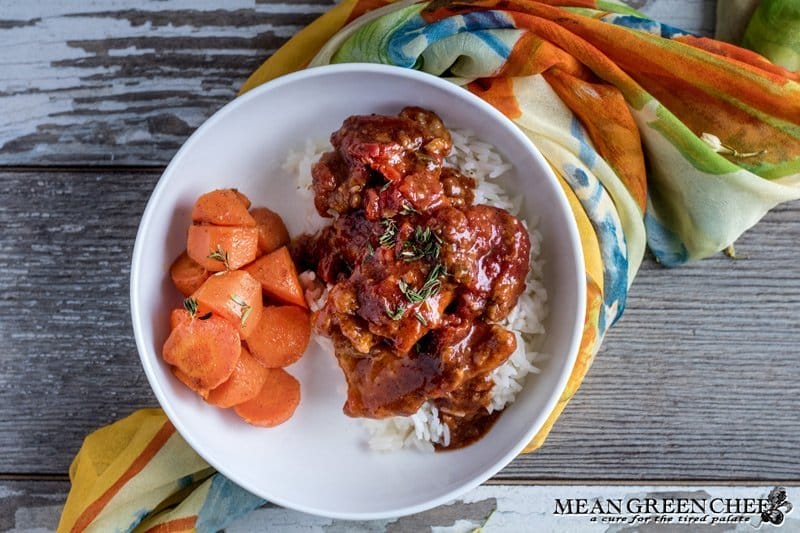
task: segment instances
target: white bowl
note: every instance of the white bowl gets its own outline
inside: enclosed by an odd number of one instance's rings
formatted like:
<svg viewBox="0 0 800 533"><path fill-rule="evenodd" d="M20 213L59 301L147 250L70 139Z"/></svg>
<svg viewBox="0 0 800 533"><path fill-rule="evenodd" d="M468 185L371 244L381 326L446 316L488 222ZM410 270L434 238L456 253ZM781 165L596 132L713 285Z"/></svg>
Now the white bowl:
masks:
<svg viewBox="0 0 800 533"><path fill-rule="evenodd" d="M578 232L563 192L539 151L507 118L468 91L427 74L400 68L366 64L348 64L310 69L279 78L253 90L225 106L195 132L171 161L149 200L138 231L131 268L131 309L135 338L145 372L159 403L182 436L206 461L239 485L274 503L313 514L346 519L374 519L406 515L446 503L491 477L510 462L543 425L566 383L579 346L585 307L584 267ZM304 357L288 370L300 380L302 400L293 418L275 429L249 427L234 412L208 405L174 378L159 354L168 333L168 311L180 305L181 299L169 280L168 268L184 248L191 207L198 195L216 188L236 187L249 196L255 206L264 205L280 213L293 236L302 226L305 206L300 206L295 184L285 178L281 166L289 150L302 150L307 139L326 140L348 115L376 113L395 114L407 104L433 109L449 127L469 128L502 151L518 178L510 186L512 194L524 196L523 213L539 215L550 313L542 352L550 355L538 376L530 375L523 391L484 438L461 450L429 454L408 450L385 454L368 450L361 422L341 413L347 387L334 358L312 343Z"/></svg>

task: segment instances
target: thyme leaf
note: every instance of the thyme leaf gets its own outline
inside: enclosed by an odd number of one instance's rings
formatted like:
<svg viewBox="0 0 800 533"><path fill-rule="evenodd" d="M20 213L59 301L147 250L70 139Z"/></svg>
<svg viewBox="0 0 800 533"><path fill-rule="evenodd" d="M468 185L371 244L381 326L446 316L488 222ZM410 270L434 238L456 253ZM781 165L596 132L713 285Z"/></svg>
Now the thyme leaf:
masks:
<svg viewBox="0 0 800 533"><path fill-rule="evenodd" d="M404 305L400 303L393 311L388 304L385 304L385 310L387 315L393 320L400 320L404 314L406 309Z"/></svg>
<svg viewBox="0 0 800 533"><path fill-rule="evenodd" d="M417 311L415 311L415 318L419 321L422 326L427 326L427 322L423 316Z"/></svg>
<svg viewBox="0 0 800 533"><path fill-rule="evenodd" d="M217 249L207 256L208 259L210 259L222 262L227 270L230 270L229 260L228 256L228 252L223 250L220 245L217 245Z"/></svg>
<svg viewBox="0 0 800 533"><path fill-rule="evenodd" d="M184 309L189 313L192 318L194 318L198 310L198 301L193 298L189 297L183 300L183 305Z"/></svg>
<svg viewBox="0 0 800 533"><path fill-rule="evenodd" d="M396 242L396 236L398 228L394 220L388 218L384 218L381 223L384 228L384 232L379 238L379 244L384 247L391 248Z"/></svg>
<svg viewBox="0 0 800 533"><path fill-rule="evenodd" d="M232 294L230 297L231 300L242 308L242 313L240 323L243 328L247 319L250 315L252 311L252 307L240 297Z"/></svg>
<svg viewBox="0 0 800 533"><path fill-rule="evenodd" d="M441 238L430 228L417 226L412 236L409 240L403 242L403 249L399 255L404 261L409 262L424 259L431 261L438 260L441 250Z"/></svg>

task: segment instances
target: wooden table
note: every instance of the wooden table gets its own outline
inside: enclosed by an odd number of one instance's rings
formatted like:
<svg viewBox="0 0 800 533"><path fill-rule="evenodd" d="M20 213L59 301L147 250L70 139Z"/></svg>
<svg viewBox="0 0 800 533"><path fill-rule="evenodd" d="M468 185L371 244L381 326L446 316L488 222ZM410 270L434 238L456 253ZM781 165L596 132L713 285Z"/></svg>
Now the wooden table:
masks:
<svg viewBox="0 0 800 533"><path fill-rule="evenodd" d="M68 488L67 468L86 434L139 408L157 404L140 367L130 325L128 287L130 257L140 214L163 168L189 134L234 95L246 76L291 35L329 8L332 0L133 1L123 0L24 2L0 0L0 195L0 337L4 341L0 379L0 528L54 528ZM737 261L722 255L672 271L646 260L634 284L625 317L612 329L584 384L559 421L545 446L537 453L519 457L479 491L488 498L508 499L511 485L702 483L726 484L787 482L800 479L800 266L800 205L794 203L776 209L737 243ZM655 18L706 34L713 32L714 0L638 0L629 2ZM431 511L413 523L447 525L468 511L455 506ZM287 513L286 523L306 520Z"/></svg>

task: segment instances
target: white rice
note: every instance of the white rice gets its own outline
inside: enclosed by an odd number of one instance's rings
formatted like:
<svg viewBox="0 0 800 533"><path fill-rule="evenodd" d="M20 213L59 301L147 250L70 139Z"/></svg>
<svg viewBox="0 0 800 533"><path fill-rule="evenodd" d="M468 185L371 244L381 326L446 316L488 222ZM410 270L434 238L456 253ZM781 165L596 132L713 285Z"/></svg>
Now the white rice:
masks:
<svg viewBox="0 0 800 533"><path fill-rule="evenodd" d="M501 410L514 401L517 393L522 390L528 373L539 373L534 363L541 355L536 351L545 332L543 324L547 314L547 294L542 282L543 260L540 256L542 237L536 229L538 222L534 217L527 217L526 223L531 241L530 268L526 280L527 288L510 314L501 324L514 333L517 339L517 348L505 363L491 373L494 384L489 412ZM505 191L502 183L511 167L493 146L479 140L474 133L464 130L451 130L454 148L446 159L446 164L460 169L466 175L477 180L474 203L491 205L505 209L516 216L520 213L521 197L512 200ZM381 451L390 451L405 448L434 451L433 443L449 446L449 428L440 421L438 409L427 401L415 414L409 417L395 417L379 420L364 419L370 448ZM297 178L298 192L304 199L308 209L303 231L312 234L331 222L319 216L314 206L311 188L311 167L323 153L332 149L329 143L308 141L302 152L290 152L283 169ZM321 347L333 354L331 340L319 335L313 335ZM321 307L327 297L327 288L317 302L312 303L312 309Z"/></svg>

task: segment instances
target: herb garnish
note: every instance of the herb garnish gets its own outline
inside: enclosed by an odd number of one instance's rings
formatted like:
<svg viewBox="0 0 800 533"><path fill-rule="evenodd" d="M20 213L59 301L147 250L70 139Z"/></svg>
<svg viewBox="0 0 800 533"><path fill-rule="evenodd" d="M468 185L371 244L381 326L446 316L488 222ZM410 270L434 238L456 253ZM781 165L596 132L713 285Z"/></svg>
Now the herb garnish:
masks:
<svg viewBox="0 0 800 533"><path fill-rule="evenodd" d="M428 227L423 228L417 225L411 239L403 242L403 249L400 253L400 257L407 262L423 259L433 261L439 259L441 244L442 242L440 237Z"/></svg>
<svg viewBox="0 0 800 533"><path fill-rule="evenodd" d="M252 307L249 305L242 299L236 295L230 295L231 300L242 308L241 322L241 326L244 327L246 321L252 311Z"/></svg>
<svg viewBox="0 0 800 533"><path fill-rule="evenodd" d="M410 203L405 202L400 212L401 215L419 214L419 212L415 209L413 207Z"/></svg>
<svg viewBox="0 0 800 533"><path fill-rule="evenodd" d="M398 286L407 299L411 303L418 303L436 295L441 288L442 284L439 278L440 275L445 274L443 264L437 263L430 270L422 287L418 290L411 287L402 279L398 282Z"/></svg>
<svg viewBox="0 0 800 533"><path fill-rule="evenodd" d="M381 219L381 223L384 228L384 232L379 238L379 244L384 247L390 248L395 245L396 240L396 236L398 228L394 220L387 218Z"/></svg>
<svg viewBox="0 0 800 533"><path fill-rule="evenodd" d="M423 316L417 311L415 311L415 318L419 321L422 326L427 326L427 322Z"/></svg>
<svg viewBox="0 0 800 533"><path fill-rule="evenodd" d="M194 318L198 310L198 301L193 298L189 297L189 298L184 299L183 304L184 309L188 312L191 317Z"/></svg>
<svg viewBox="0 0 800 533"><path fill-rule="evenodd" d="M230 270L230 268L228 256L228 252L223 250L220 245L217 245L217 249L206 257L210 259L222 262L227 270Z"/></svg>
<svg viewBox="0 0 800 533"><path fill-rule="evenodd" d="M385 309L386 313L391 319L396 321L401 319L405 312L405 307L403 304L399 304L393 311L388 304L385 304Z"/></svg>

